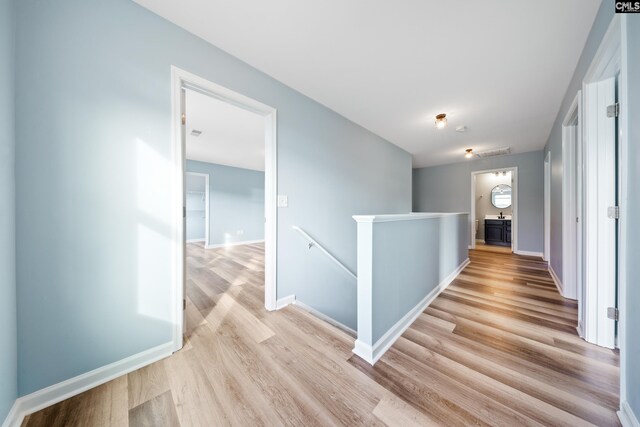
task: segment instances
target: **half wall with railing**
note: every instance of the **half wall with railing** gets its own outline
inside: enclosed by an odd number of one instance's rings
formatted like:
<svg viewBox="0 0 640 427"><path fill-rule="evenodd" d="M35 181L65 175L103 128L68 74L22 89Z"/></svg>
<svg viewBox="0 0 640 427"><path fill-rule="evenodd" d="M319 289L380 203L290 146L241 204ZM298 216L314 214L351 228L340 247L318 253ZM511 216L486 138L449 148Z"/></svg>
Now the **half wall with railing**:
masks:
<svg viewBox="0 0 640 427"><path fill-rule="evenodd" d="M358 215L353 217L357 223L357 337L353 352L373 365L437 296L459 273L468 263L468 239L469 215L465 213L413 213L400 215Z"/></svg>

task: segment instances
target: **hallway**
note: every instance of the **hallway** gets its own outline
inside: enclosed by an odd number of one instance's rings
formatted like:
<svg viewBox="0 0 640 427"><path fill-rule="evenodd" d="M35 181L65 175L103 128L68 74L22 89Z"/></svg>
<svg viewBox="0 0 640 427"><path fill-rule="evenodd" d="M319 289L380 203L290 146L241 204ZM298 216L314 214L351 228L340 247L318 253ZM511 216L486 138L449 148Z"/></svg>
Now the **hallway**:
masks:
<svg viewBox="0 0 640 427"><path fill-rule="evenodd" d="M373 367L351 354L354 338L293 306L271 313L264 310L264 257L262 244L207 250L200 245L188 244L189 279L187 293L188 338L184 349L170 357L29 416L23 426L116 426L311 425L588 425L619 425L615 413L618 406L618 354L584 343L576 333L577 303L560 298L543 262L529 257L471 250L471 263Z"/></svg>

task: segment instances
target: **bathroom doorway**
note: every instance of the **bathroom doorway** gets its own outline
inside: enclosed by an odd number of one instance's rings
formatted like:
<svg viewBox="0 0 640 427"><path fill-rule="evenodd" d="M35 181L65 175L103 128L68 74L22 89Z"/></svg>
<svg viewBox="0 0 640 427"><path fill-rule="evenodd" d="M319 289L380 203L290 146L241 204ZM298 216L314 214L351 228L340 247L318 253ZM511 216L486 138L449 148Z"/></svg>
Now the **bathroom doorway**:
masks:
<svg viewBox="0 0 640 427"><path fill-rule="evenodd" d="M484 249L499 252L513 253L517 247L517 234L516 230L517 214L517 168L504 168L500 169L471 172L471 194L471 240L470 249Z"/></svg>

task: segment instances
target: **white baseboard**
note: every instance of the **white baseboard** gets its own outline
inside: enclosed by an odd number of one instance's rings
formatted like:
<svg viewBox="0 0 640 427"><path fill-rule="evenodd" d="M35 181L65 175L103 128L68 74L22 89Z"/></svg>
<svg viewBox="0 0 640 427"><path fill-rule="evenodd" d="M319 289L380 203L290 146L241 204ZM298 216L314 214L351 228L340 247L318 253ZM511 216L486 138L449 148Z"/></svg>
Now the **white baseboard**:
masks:
<svg viewBox="0 0 640 427"><path fill-rule="evenodd" d="M382 356L433 301L462 271L471 261L466 259L451 273L444 279L415 306L393 326L379 339L371 346L359 340L356 340L353 352L373 366Z"/></svg>
<svg viewBox="0 0 640 427"><path fill-rule="evenodd" d="M291 304L295 303L295 295L289 295L289 296L279 299L276 302L276 310L279 310Z"/></svg>
<svg viewBox="0 0 640 427"><path fill-rule="evenodd" d="M541 252L528 251L518 250L514 250L514 253L518 255L529 256L538 257L543 258L544 254Z"/></svg>
<svg viewBox="0 0 640 427"><path fill-rule="evenodd" d="M297 306L308 312L322 320L334 326L355 337L357 335L356 331L349 327L329 317L315 309L307 305L296 299L293 303Z"/></svg>
<svg viewBox="0 0 640 427"><path fill-rule="evenodd" d="M186 243L192 243L205 242L205 238L200 238L198 239L188 239L187 238Z"/></svg>
<svg viewBox="0 0 640 427"><path fill-rule="evenodd" d="M123 359L37 391L17 399L2 427L19 427L26 416L95 387L105 383L111 380L169 356L173 353L174 343L169 342Z"/></svg>
<svg viewBox="0 0 640 427"><path fill-rule="evenodd" d="M564 297L563 289L563 285L561 281L553 269L550 263L549 262L548 269L548 270L557 288L560 295Z"/></svg>
<svg viewBox="0 0 640 427"><path fill-rule="evenodd" d="M584 339L584 330L583 326L582 321L579 321L578 325L576 328L577 334L578 332L579 337Z"/></svg>
<svg viewBox="0 0 640 427"><path fill-rule="evenodd" d="M622 401L620 411L617 412L618 417L623 427L640 427L640 423L637 417L629 405L628 401Z"/></svg>
<svg viewBox="0 0 640 427"><path fill-rule="evenodd" d="M10 410L7 416L2 424L2 427L19 427L22 423L26 414L20 414L18 407L18 401L16 400Z"/></svg>
<svg viewBox="0 0 640 427"><path fill-rule="evenodd" d="M259 243L263 243L265 242L264 238L259 240L253 240L234 242L219 244L207 245L206 244L205 249L211 249L241 245L246 245Z"/></svg>

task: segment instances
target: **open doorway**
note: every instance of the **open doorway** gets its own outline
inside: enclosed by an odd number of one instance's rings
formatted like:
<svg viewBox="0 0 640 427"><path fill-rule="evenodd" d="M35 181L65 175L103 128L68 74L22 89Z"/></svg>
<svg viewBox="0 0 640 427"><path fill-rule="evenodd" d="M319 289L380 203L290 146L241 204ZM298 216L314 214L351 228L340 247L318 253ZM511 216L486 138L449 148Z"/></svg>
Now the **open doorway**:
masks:
<svg viewBox="0 0 640 427"><path fill-rule="evenodd" d="M176 350L183 346L183 333L209 316L217 316L213 308L234 305L230 298L246 291L254 295L262 294L260 301L266 309L273 310L276 306L275 262L276 258L276 110L270 107L172 66L172 106L174 121L174 141L177 170L175 196L179 211L180 231L176 237L176 325L174 339Z"/></svg>
<svg viewBox="0 0 640 427"><path fill-rule="evenodd" d="M517 168L503 168L499 169L472 172L471 193L471 248L475 249L511 253L516 249L517 193Z"/></svg>
<svg viewBox="0 0 640 427"><path fill-rule="evenodd" d="M210 192L209 187L209 174L193 172L185 172L185 204L186 210L185 217L186 243L202 243L205 247L209 245L209 238L210 234L209 229L210 222L209 213L210 204L209 199Z"/></svg>

